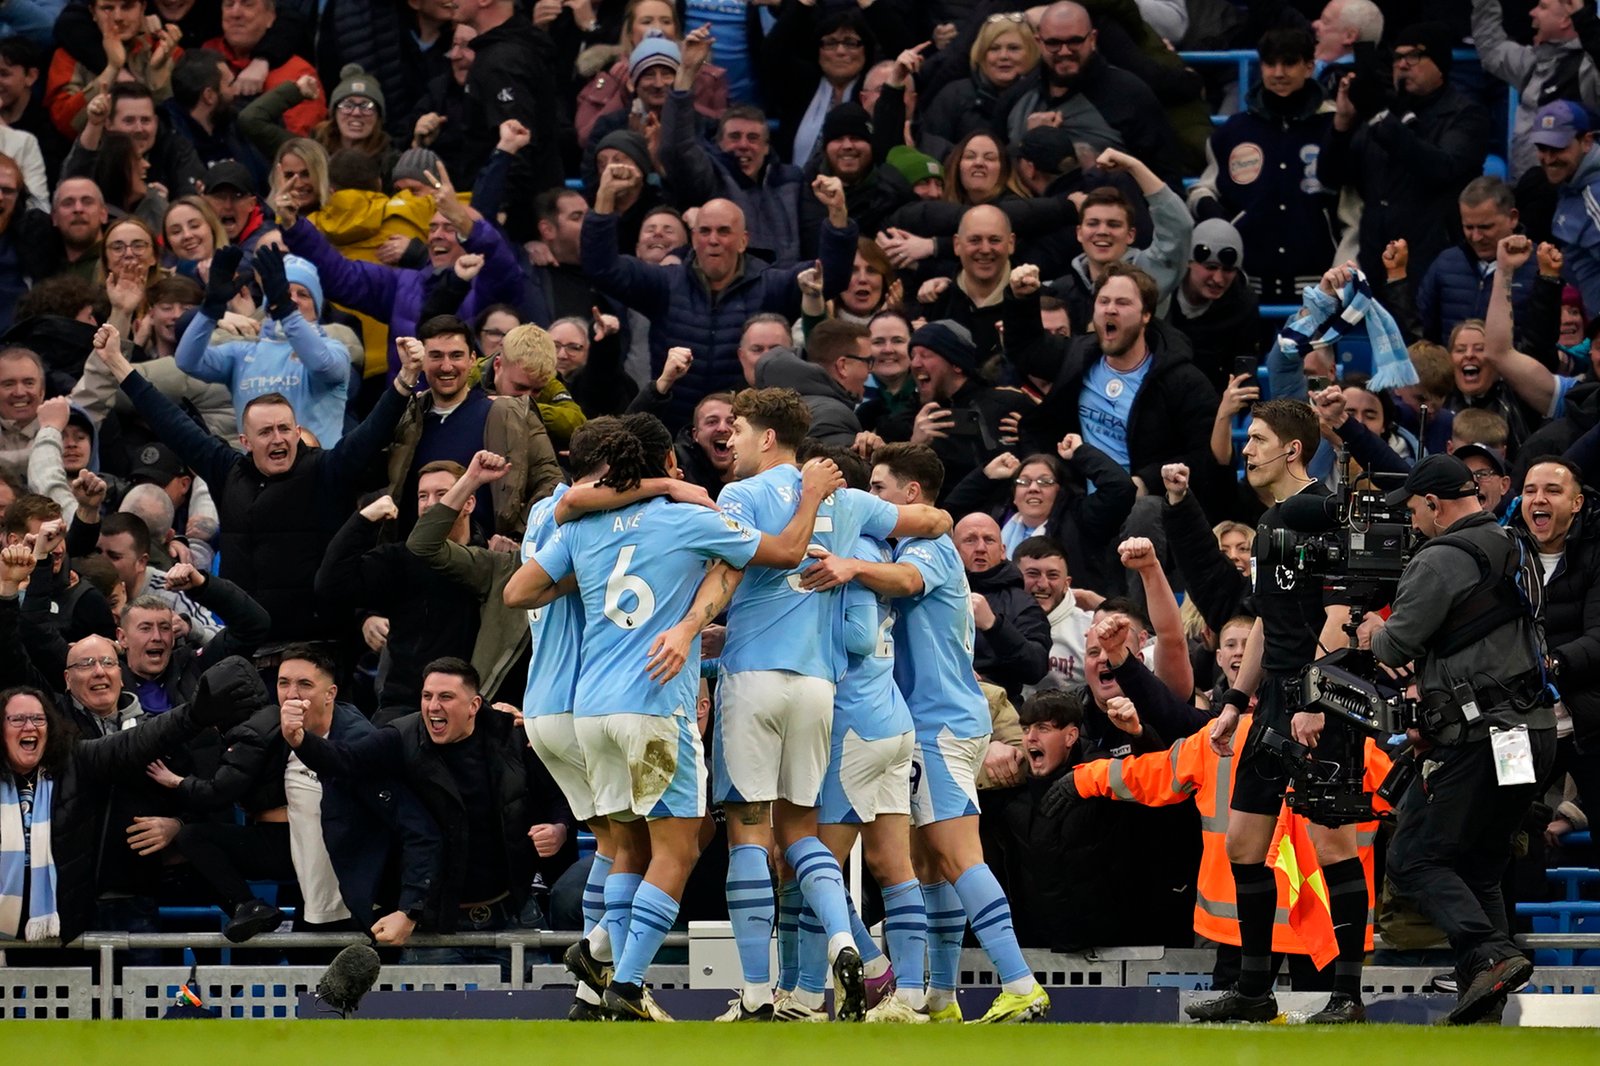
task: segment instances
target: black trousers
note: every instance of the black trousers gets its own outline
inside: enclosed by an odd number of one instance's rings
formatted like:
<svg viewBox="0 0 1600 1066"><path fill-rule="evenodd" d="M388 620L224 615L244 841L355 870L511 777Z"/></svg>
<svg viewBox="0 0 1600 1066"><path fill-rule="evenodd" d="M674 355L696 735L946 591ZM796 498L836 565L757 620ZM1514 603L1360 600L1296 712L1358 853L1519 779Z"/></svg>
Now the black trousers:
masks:
<svg viewBox="0 0 1600 1066"><path fill-rule="evenodd" d="M180 831L174 843L196 872L212 889L230 914L241 904L255 897L247 883L251 880L293 881L295 877L290 848L290 826L286 823L265 822L242 825L211 823L186 824Z"/></svg>
<svg viewBox="0 0 1600 1066"><path fill-rule="evenodd" d="M1537 795L1538 785L1499 786L1490 741L1486 739L1426 753L1422 775L1396 805L1397 827L1389 848L1387 874L1397 890L1418 904L1425 916L1446 935L1457 957L1458 972L1466 979L1500 960L1519 953L1512 939L1501 883L1510 860L1511 840ZM1545 779L1553 764L1557 747L1554 729L1529 731L1537 779Z"/></svg>

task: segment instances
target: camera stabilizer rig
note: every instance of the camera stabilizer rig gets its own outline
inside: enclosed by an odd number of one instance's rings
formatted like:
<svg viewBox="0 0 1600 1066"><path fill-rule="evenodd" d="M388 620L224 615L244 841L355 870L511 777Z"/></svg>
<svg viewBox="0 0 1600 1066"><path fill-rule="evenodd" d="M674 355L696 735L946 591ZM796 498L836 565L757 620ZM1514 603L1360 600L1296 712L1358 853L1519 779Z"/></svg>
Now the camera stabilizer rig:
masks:
<svg viewBox="0 0 1600 1066"><path fill-rule="evenodd" d="M1372 793L1365 790L1364 736L1387 736L1403 732L1416 721L1416 702L1405 699L1399 685L1381 669L1371 654L1356 648L1356 633L1366 613L1390 602L1416 543L1407 513L1390 506L1380 490L1352 488L1329 497L1306 497L1302 505L1281 508L1287 529L1260 529L1257 539L1265 538L1257 565L1279 567L1307 579L1319 580L1330 602L1348 606L1352 613L1343 627L1351 645L1311 662L1288 685L1288 705L1295 710L1326 715L1326 724L1315 751L1269 728L1263 732L1261 743L1286 763L1293 790L1286 797L1291 809L1319 824L1337 826L1372 820ZM1386 780L1380 793L1386 794L1399 784ZM1345 469L1343 450L1335 469Z"/></svg>

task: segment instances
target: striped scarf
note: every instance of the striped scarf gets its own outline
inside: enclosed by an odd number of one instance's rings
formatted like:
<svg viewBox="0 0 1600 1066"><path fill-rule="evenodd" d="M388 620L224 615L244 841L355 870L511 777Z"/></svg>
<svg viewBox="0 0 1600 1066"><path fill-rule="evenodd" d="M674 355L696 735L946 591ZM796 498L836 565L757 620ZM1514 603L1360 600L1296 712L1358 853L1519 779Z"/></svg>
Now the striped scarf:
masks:
<svg viewBox="0 0 1600 1066"><path fill-rule="evenodd" d="M1302 312L1289 320L1279 332L1278 347L1285 353L1303 356L1314 346L1333 344L1363 323L1373 354L1373 371L1368 387L1374 391L1419 384L1419 377L1409 358L1404 340L1393 317L1376 299L1364 274L1356 270L1351 279L1337 297L1331 297L1314 285L1305 287Z"/></svg>
<svg viewBox="0 0 1600 1066"><path fill-rule="evenodd" d="M8 773L0 774L0 941L18 939L19 930L26 941L38 941L60 935L60 920L57 911L57 870L53 859L50 820L54 787L49 774L41 771L38 775L33 797L31 829L24 833L21 799L15 776ZM22 913L25 875L27 879L28 915L24 926Z"/></svg>

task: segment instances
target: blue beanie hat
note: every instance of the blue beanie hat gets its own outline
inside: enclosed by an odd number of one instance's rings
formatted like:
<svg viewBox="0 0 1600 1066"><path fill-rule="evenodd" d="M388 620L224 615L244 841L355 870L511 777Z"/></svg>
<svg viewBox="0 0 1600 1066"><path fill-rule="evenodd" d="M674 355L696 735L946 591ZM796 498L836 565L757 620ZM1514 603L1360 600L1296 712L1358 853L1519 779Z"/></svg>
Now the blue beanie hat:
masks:
<svg viewBox="0 0 1600 1066"><path fill-rule="evenodd" d="M317 270L311 262L299 256L289 254L284 257L285 275L289 283L301 285L310 292L320 316L324 304L324 294Z"/></svg>
<svg viewBox="0 0 1600 1066"><path fill-rule="evenodd" d="M629 79L636 82L645 69L651 66L666 65L676 72L681 64L681 51L677 43L662 35L657 31L653 31L635 46L629 58Z"/></svg>

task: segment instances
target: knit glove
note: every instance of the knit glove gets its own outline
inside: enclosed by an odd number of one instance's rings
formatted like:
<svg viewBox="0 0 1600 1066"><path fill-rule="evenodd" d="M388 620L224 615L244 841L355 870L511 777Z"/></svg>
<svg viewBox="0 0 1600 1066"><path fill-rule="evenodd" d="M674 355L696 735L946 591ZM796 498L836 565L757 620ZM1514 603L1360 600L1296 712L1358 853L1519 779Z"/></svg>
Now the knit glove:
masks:
<svg viewBox="0 0 1600 1066"><path fill-rule="evenodd" d="M255 270L270 315L276 320L282 320L298 308L289 293L289 283L286 275L283 253L273 245L263 245L257 249L254 262Z"/></svg>
<svg viewBox="0 0 1600 1066"><path fill-rule="evenodd" d="M213 321L220 320L227 311L229 303L236 294L240 286L237 278L238 268L243 257L243 249L236 245L229 245L217 250L212 256L201 313Z"/></svg>

